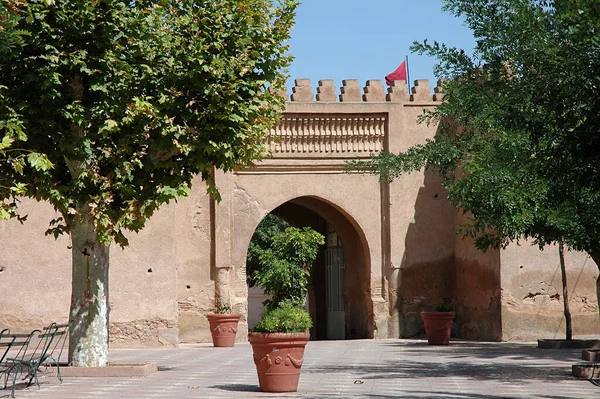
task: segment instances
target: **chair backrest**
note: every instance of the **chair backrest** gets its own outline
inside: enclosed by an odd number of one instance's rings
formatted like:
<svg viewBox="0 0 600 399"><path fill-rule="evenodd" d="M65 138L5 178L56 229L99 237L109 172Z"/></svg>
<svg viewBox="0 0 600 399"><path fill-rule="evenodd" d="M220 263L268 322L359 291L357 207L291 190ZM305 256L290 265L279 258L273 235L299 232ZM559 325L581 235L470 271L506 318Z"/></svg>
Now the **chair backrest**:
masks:
<svg viewBox="0 0 600 399"><path fill-rule="evenodd" d="M41 363L49 359L53 360L57 365L60 360L61 355L64 350L65 345L68 334L70 324L60 324L52 323L49 327L44 327L44 331L40 336L48 336L49 340L48 345L41 361Z"/></svg>
<svg viewBox="0 0 600 399"><path fill-rule="evenodd" d="M32 347L32 341L37 334L42 331L36 329L29 333L10 333L5 336L10 340L9 346L4 356L12 361L21 361L25 359L26 355L30 353L30 347Z"/></svg>
<svg viewBox="0 0 600 399"><path fill-rule="evenodd" d="M0 366L1 366L7 354L10 350L15 339L15 337L9 335L11 331L7 328L6 328L1 331L0 332L0 353L2 354L0 357Z"/></svg>
<svg viewBox="0 0 600 399"><path fill-rule="evenodd" d="M60 325L53 323L43 329L39 335L38 346L34 352L39 359L37 364L42 364L51 358L57 364L59 360L64 348L68 330L70 324L62 324Z"/></svg>

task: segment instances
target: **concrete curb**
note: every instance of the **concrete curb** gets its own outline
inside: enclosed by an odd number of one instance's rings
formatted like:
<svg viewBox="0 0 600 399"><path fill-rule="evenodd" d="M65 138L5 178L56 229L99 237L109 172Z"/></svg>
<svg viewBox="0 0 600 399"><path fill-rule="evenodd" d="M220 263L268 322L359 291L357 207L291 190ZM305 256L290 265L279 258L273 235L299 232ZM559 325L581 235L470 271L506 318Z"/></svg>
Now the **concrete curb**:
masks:
<svg viewBox="0 0 600 399"><path fill-rule="evenodd" d="M157 364L153 363L111 363L105 367L74 367L64 366L60 368L61 377L121 377L125 378L138 377L145 377L158 371ZM57 367L48 367L46 370L46 374L50 376L57 376Z"/></svg>
<svg viewBox="0 0 600 399"><path fill-rule="evenodd" d="M562 339L538 339L538 348L543 349L573 349L596 348L600 348L600 340L596 339L574 339L569 341Z"/></svg>

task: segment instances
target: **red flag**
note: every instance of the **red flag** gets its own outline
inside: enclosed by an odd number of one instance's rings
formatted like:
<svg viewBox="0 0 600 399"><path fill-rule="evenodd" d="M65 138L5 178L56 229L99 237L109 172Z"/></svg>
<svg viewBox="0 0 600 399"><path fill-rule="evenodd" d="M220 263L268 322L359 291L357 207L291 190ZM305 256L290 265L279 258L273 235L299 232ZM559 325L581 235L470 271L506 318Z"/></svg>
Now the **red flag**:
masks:
<svg viewBox="0 0 600 399"><path fill-rule="evenodd" d="M407 81L406 61L403 61L395 71L385 76L386 83L387 85L391 85L394 80L402 80Z"/></svg>

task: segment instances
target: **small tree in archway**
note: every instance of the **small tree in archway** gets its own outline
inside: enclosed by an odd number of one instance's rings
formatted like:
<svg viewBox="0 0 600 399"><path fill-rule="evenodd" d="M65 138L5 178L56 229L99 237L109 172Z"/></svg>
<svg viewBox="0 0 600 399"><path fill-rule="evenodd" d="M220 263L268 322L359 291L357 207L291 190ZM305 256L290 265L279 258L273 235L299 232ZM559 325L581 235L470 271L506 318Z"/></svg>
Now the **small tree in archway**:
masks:
<svg viewBox="0 0 600 399"><path fill-rule="evenodd" d="M285 231L275 235L270 248L261 253L259 257L260 270L254 271L253 280L264 289L265 294L272 296L265 303L267 310L275 309L285 302L289 302L297 306L303 306L311 267L317 256L319 246L324 244L324 236L309 227L300 228L288 227Z"/></svg>
<svg viewBox="0 0 600 399"><path fill-rule="evenodd" d="M256 229L252 237L249 245L246 259L247 273L247 284L251 287L258 285L256 281L255 274L260 274L261 268L260 260L260 255L270 248L271 248L275 236L284 232L286 228L291 226L286 222L273 214L267 214L259 224Z"/></svg>
<svg viewBox="0 0 600 399"><path fill-rule="evenodd" d="M255 232L249 245L247 257L247 281L249 286L260 286L270 298L263 302L266 308L266 312L254 330L258 332L295 332L308 331L312 323L309 314L303 309L311 268L317 256L319 246L324 244L324 236L309 227L299 228L291 227L287 222L270 213L261 222Z"/></svg>
<svg viewBox="0 0 600 399"><path fill-rule="evenodd" d="M258 260L260 268L254 271L252 278L256 285L260 285L270 298L263 302L266 308L266 312L255 328L254 332L306 332L311 327L312 323L310 316L303 308L308 286L308 281L311 267L317 256L319 246L325 244L324 236L309 227L302 228L288 227L282 232L275 234L272 238L271 246L260 254Z"/></svg>

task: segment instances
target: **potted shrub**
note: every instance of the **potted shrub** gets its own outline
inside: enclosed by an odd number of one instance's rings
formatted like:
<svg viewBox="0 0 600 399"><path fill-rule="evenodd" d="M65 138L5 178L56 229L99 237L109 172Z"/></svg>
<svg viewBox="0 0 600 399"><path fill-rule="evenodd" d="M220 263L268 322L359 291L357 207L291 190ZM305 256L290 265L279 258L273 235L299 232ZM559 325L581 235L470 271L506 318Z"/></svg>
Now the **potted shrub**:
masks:
<svg viewBox="0 0 600 399"><path fill-rule="evenodd" d="M425 330L429 345L448 345L453 321L455 314L451 306L446 300L433 306L433 311L422 311L421 316L424 322Z"/></svg>
<svg viewBox="0 0 600 399"><path fill-rule="evenodd" d="M216 312L212 314L208 314L207 316L209 323L214 347L233 347L234 345L240 314L235 314L231 313L231 308L226 304L221 304L216 308Z"/></svg>
<svg viewBox="0 0 600 399"><path fill-rule="evenodd" d="M248 337L253 349L253 356L257 371L260 389L265 392L292 392L297 390L300 372L304 357L304 350L310 336L309 332L312 322L309 314L304 309L304 302L307 290L310 267L316 258L319 245L324 244L324 236L309 228L300 229L289 227L283 232L274 236L272 245L259 255L260 268L254 271L253 278L271 298L263 302L266 312Z"/></svg>

